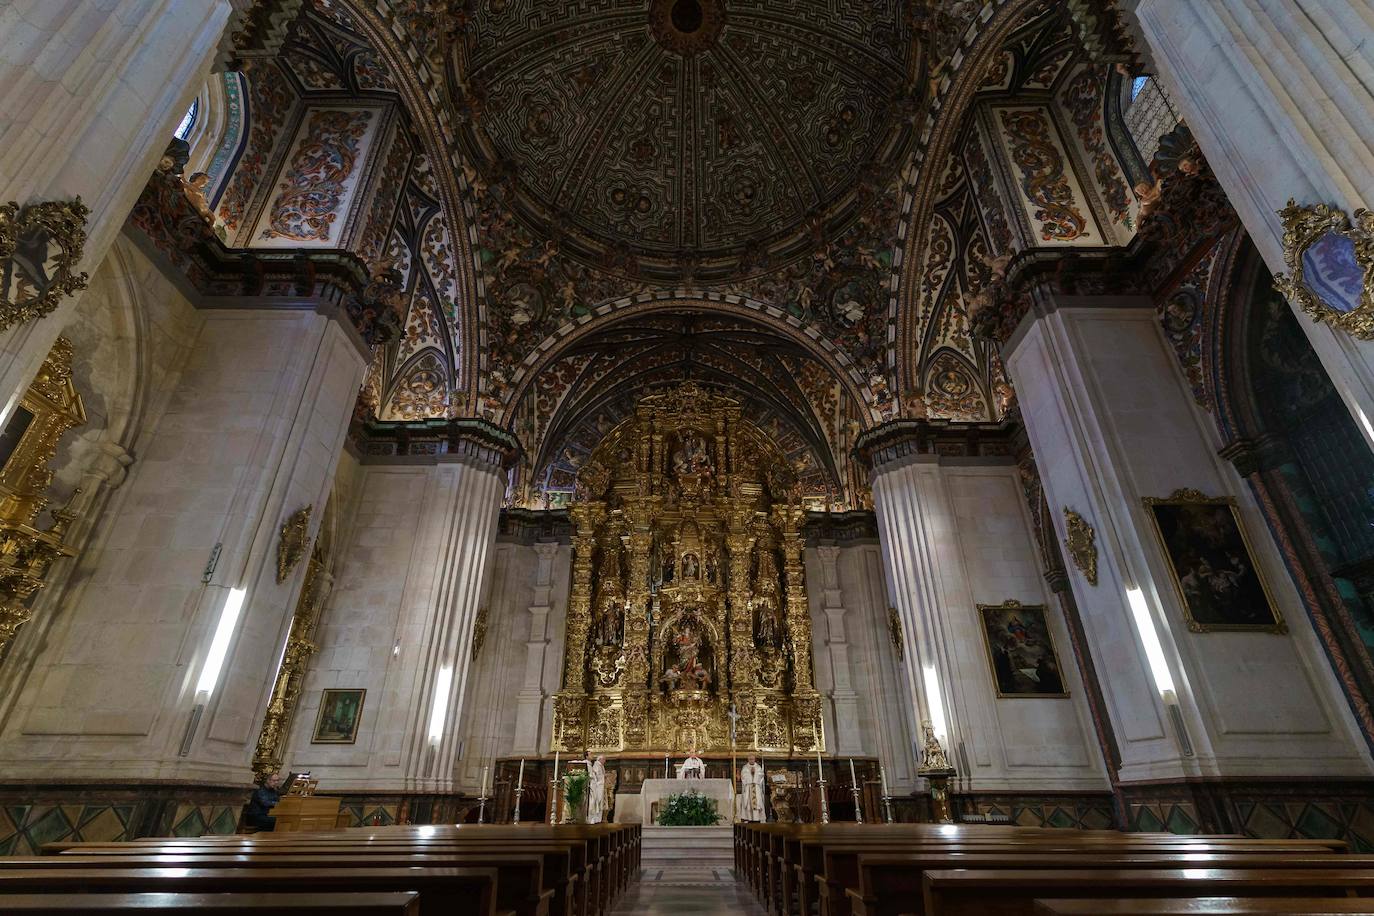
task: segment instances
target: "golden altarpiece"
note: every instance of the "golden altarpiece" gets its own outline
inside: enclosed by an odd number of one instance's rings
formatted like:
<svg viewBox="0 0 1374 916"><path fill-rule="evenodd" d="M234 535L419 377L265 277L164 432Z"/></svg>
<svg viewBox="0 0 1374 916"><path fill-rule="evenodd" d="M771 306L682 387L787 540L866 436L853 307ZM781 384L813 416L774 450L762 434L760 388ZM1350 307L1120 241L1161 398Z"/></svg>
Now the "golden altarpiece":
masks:
<svg viewBox="0 0 1374 916"><path fill-rule="evenodd" d="M690 383L640 400L634 413L605 436L579 474L577 495L570 509L574 548L562 687L556 699L553 747L560 750L616 753L750 750L778 754L813 754L823 743L819 697L813 682L810 619L803 572L802 509L794 473L768 437L742 418L739 403Z"/></svg>

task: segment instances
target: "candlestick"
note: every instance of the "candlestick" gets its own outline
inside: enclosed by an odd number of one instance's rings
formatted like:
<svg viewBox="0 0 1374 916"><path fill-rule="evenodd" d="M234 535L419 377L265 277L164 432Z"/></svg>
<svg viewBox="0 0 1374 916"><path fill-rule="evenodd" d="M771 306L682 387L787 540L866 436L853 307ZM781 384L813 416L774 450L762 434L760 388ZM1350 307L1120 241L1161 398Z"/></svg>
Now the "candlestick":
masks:
<svg viewBox="0 0 1374 916"><path fill-rule="evenodd" d="M525 767L525 759L521 758L520 762L519 775L516 782L516 787L514 791L514 810L512 823L516 825L520 824L520 809L523 792L523 775Z"/></svg>
<svg viewBox="0 0 1374 916"><path fill-rule="evenodd" d="M880 763L880 778L882 789L885 818L886 823L893 823L893 817L891 803L891 797L889 793L885 777L885 770Z"/></svg>
<svg viewBox="0 0 1374 916"><path fill-rule="evenodd" d="M859 824L863 824L863 819L860 798L860 790L857 780L853 758L851 757L849 761L851 773L851 789L855 810L855 823Z"/></svg>

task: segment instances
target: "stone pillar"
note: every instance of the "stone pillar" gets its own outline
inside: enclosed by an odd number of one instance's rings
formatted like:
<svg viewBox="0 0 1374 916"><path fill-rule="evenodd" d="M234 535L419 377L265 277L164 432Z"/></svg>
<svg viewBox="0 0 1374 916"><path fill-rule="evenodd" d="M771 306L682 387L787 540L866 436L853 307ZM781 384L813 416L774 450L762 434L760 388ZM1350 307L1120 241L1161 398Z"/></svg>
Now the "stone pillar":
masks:
<svg viewBox="0 0 1374 916"><path fill-rule="evenodd" d="M832 545L816 547L816 551L820 572L820 588L812 591L820 600L820 608L826 622L823 644L829 659L832 681L830 697L835 726L832 751L839 756L851 756L872 753L875 749L865 748L861 739L858 695L854 688L845 623L846 610L843 601L838 568L840 548Z"/></svg>
<svg viewBox="0 0 1374 916"><path fill-rule="evenodd" d="M0 7L0 200L25 203L81 197L90 210L82 268L91 273L104 259L208 71L232 7L229 0L15 0ZM32 378L75 305L69 297L53 316L0 332L0 403L4 416Z"/></svg>
<svg viewBox="0 0 1374 916"><path fill-rule="evenodd" d="M561 547L556 543L541 543L533 545L537 556L532 602L527 609L530 617L523 683L516 697L517 708L515 732L512 754L534 756L541 753L540 733L542 724L548 717L544 715L544 702L547 698L544 687L546 669L551 642L549 636L549 614L551 610L554 575L554 564Z"/></svg>
<svg viewBox="0 0 1374 916"><path fill-rule="evenodd" d="M162 418L146 435L124 486L114 495L82 562L89 576L73 584L2 728L0 773L4 778L127 779L169 778L243 785L252 777L249 765L305 571L309 542L324 511L367 357L351 328L309 309L208 309ZM217 629L233 588L247 592L218 677L208 696L198 692ZM280 528L293 512L314 505L301 560L278 582Z"/></svg>
<svg viewBox="0 0 1374 916"><path fill-rule="evenodd" d="M317 639L320 648L309 670L287 757L291 769L308 769L335 789L384 791L451 791L455 785L474 628L495 547L508 446L501 432L480 421L463 421L450 435L447 452L434 456L366 463L348 545L340 559L338 578ZM314 744L311 738L324 688L367 690L357 740L347 745ZM438 726L437 741L431 741L431 722ZM441 693L446 669L448 689Z"/></svg>
<svg viewBox="0 0 1374 916"><path fill-rule="evenodd" d="M1271 270L1284 271L1283 228L1278 212L1291 197L1301 204L1327 203L1348 212L1374 204L1374 47L1367 38L1374 25L1367 0L1211 0L1199 4L1174 0L1133 0L1134 10L1161 78L1183 113L1217 177ZM1300 314L1298 319L1369 443L1374 447L1374 341L1360 341Z"/></svg>
<svg viewBox="0 0 1374 916"><path fill-rule="evenodd" d="M1147 297L1058 296L1044 291L1003 350L1042 479L1057 539L1067 538L1064 509L1076 511L1095 531L1098 584L1072 569L1069 576L1121 756L1121 784L1203 777L1368 776L1369 764L1352 719L1263 520L1235 471L1219 457L1215 426L1196 406ZM1183 605L1143 497L1167 497L1183 487L1236 500L1258 565L1290 632L1190 632ZM1150 662L1127 589L1139 589L1150 631L1157 635L1164 672ZM1173 696L1166 699L1161 690L1171 681Z"/></svg>
<svg viewBox="0 0 1374 916"><path fill-rule="evenodd" d="M900 618L912 735L921 735L920 719L939 721L926 685L938 682L947 734L941 736L965 791L1105 791L1108 785L1102 756L1096 744L1067 629L1046 588L1020 488L1019 473L1009 454L1008 431L988 425L980 432L998 442L997 454L980 454L978 444L947 424L897 421L868 432L858 445L871 462L873 494L890 595ZM978 605L1001 605L1009 601L1042 607L1068 696L999 696ZM935 448L935 436L949 436L956 449ZM946 451L960 452L967 457L944 457Z"/></svg>

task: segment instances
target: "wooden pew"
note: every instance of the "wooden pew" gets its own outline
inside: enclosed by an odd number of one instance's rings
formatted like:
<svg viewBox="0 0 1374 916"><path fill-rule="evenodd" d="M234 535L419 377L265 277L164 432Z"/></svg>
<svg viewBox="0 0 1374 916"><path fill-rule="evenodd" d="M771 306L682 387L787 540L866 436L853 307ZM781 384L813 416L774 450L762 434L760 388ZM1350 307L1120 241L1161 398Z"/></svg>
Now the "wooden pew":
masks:
<svg viewBox="0 0 1374 916"><path fill-rule="evenodd" d="M97 914L128 912L146 916L186 916L206 912L219 916L416 916L419 912L418 894L408 893L288 893L156 894L28 894L4 896L0 901L6 914L31 914L35 916L93 916Z"/></svg>
<svg viewBox="0 0 1374 916"><path fill-rule="evenodd" d="M125 843L59 843L43 847L45 852L127 855L139 850L161 853L213 854L218 853L264 854L273 852L330 853L345 849L380 854L413 854L466 851L470 854L500 850L540 852L546 855L545 868L554 878L556 892L551 912L580 915L601 913L617 891L629 881L629 871L615 875L605 860L607 850L613 850L615 862L627 865L637 854L638 829L625 824L585 828L558 826L457 825L447 826L364 828L317 834L299 833L282 836L260 834L249 837L152 838ZM596 877L605 873L609 878L596 888ZM589 895L587 882L595 886ZM556 858L559 849L566 857Z"/></svg>
<svg viewBox="0 0 1374 916"><path fill-rule="evenodd" d="M1208 861L1242 859L1260 868L1278 861L1277 857L1301 857L1302 861L1329 863L1338 854L1329 842L1226 839L1207 842L1203 838L1135 837L1120 835L1112 841L1076 842L1072 840L1011 838L1001 841L983 839L944 843L921 841L905 844L824 843L804 843L796 883L802 913L809 912L809 894L814 892L823 912L833 916L847 916L850 912L849 891L860 889L865 873L871 890L860 890L864 895L881 899L890 894L921 894L920 870L974 866L937 864L947 856L1002 856L1006 861L990 867L1017 867L1015 862L1065 863L1058 867L1074 867L1075 860L1130 857L1131 861L1204 866ZM1343 855L1336 861L1343 867L1354 867Z"/></svg>
<svg viewBox="0 0 1374 916"><path fill-rule="evenodd" d="M937 916L1033 916L1035 899L1151 898L1242 897L1335 897L1364 896L1374 893L1374 871L1367 869L1291 869L1275 867L1259 869L1190 869L940 870L925 871L923 896L909 900L910 909L901 908L901 913ZM860 901L851 896L857 916L868 916Z"/></svg>
<svg viewBox="0 0 1374 916"><path fill-rule="evenodd" d="M264 868L309 869L323 874L336 869L361 870L375 868L435 867L490 868L496 872L495 907L501 911L509 911L518 916L549 916L555 889L544 882L542 858L536 855L501 852L451 852L395 855L357 852L345 848L323 852L304 853L288 850L265 853L168 854L150 852L52 856L32 858L0 858L0 873L11 870L118 868L168 868L179 867L203 869Z"/></svg>
<svg viewBox="0 0 1374 916"><path fill-rule="evenodd" d="M1226 913L1235 916L1345 916L1349 914L1374 914L1374 900L1367 898L1193 898L1195 899L1063 900L1035 901L1036 916L1219 916Z"/></svg>
<svg viewBox="0 0 1374 916"><path fill-rule="evenodd" d="M50 868L0 869L0 909L8 895L100 893L125 894L187 893L198 894L229 893L419 893L420 916L502 916L495 908L496 871L489 868L416 867L333 870L323 874L313 869L255 867L243 868Z"/></svg>
<svg viewBox="0 0 1374 916"><path fill-rule="evenodd" d="M1271 868L1293 871L1301 870L1366 869L1374 876L1374 857L1353 857L1326 855L1287 855L1279 857L1238 853L1163 853L1159 852L1093 853L1023 853L1018 851L1006 853L931 852L917 855L860 855L858 886L845 889L853 910L872 916L891 916L912 911L910 901L920 899L923 894L923 873L953 869L975 871L1009 869L1022 870L1154 870L1169 868L1258 871Z"/></svg>

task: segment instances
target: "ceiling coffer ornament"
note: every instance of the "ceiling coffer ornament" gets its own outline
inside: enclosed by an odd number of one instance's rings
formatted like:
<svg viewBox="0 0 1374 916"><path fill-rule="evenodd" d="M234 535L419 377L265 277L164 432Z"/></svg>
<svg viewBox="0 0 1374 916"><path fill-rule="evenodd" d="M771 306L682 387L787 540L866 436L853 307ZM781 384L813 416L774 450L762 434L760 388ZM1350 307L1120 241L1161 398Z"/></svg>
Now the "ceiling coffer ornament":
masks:
<svg viewBox="0 0 1374 916"><path fill-rule="evenodd" d="M559 256L619 277L695 286L716 283L803 259L855 222L870 197L860 186L885 187L914 145L920 100L924 98L923 58L900 0L833 3L803 0L782 6L759 0L569 0L551 18L533 4L487 3L460 36L451 75L454 98L481 98L481 106L467 105L458 138L476 197L499 196L515 221L536 237L553 241Z"/></svg>
<svg viewBox="0 0 1374 916"><path fill-rule="evenodd" d="M1066 506L1063 510L1066 522L1066 547L1074 565L1084 576L1089 585L1096 587L1098 583L1098 554L1095 542L1095 532L1092 526L1076 511Z"/></svg>
<svg viewBox="0 0 1374 916"><path fill-rule="evenodd" d="M74 270L81 259L86 240L85 223L89 210L78 197L71 201L46 201L21 207L13 201L0 207L0 332L21 323L45 316L56 309L62 298L86 288L89 275Z"/></svg>
<svg viewBox="0 0 1374 916"><path fill-rule="evenodd" d="M278 548L276 582L283 583L305 554L308 540L308 530L313 504L309 504L295 511L281 526Z"/></svg>
<svg viewBox="0 0 1374 916"><path fill-rule="evenodd" d="M1362 340L1374 340L1374 213L1362 208L1354 211L1353 220L1340 210L1324 204L1299 205L1292 199L1280 213L1285 228L1284 251L1289 273L1275 275L1275 286L1285 296L1295 301L1314 321L1325 322Z"/></svg>

